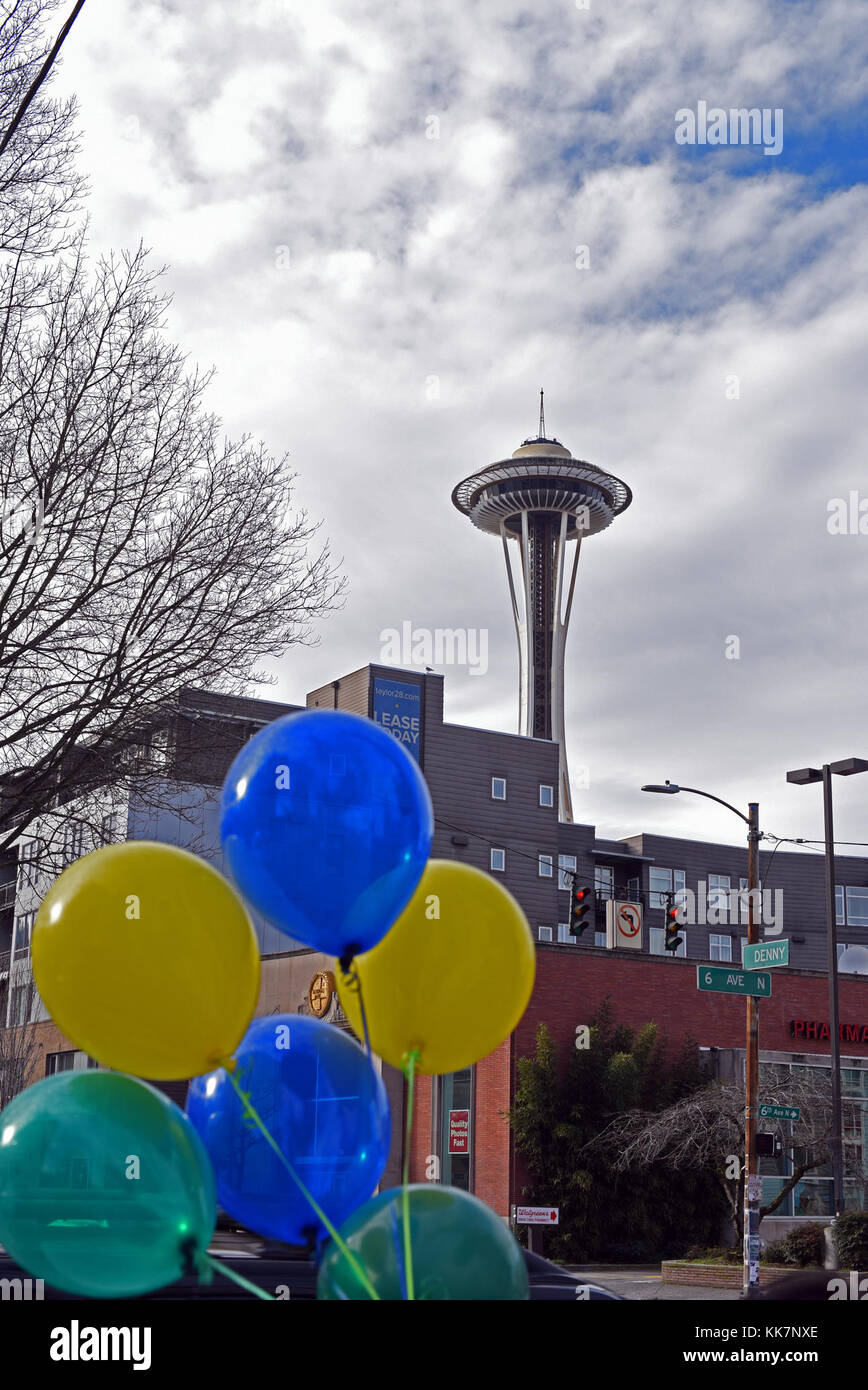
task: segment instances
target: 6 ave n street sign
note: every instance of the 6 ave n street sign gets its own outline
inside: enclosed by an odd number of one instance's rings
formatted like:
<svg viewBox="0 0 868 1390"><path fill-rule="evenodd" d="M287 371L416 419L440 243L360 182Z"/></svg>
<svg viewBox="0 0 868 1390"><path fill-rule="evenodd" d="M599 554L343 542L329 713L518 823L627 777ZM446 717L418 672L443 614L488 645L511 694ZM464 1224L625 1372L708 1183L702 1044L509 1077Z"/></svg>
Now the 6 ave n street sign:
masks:
<svg viewBox="0 0 868 1390"><path fill-rule="evenodd" d="M717 992L736 995L762 997L771 997L771 974L723 967L714 967L699 965L697 969L697 986L700 991Z"/></svg>
<svg viewBox="0 0 868 1390"><path fill-rule="evenodd" d="M792 1107L769 1104L762 1104L759 1108L759 1114L760 1118L765 1118L787 1120L799 1120L801 1111L799 1107Z"/></svg>
<svg viewBox="0 0 868 1390"><path fill-rule="evenodd" d="M789 947L789 939L774 942L768 941L750 944L744 943L743 948L743 969L752 971L765 967L788 965Z"/></svg>

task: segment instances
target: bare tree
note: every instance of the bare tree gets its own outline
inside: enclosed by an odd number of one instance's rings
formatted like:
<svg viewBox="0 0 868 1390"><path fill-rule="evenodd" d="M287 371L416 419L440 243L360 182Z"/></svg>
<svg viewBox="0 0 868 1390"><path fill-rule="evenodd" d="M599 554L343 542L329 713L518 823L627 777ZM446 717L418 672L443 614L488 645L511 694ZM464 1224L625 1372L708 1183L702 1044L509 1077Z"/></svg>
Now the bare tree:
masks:
<svg viewBox="0 0 868 1390"><path fill-rule="evenodd" d="M44 1058L43 1046L39 1038L39 1027L35 1017L38 1001L29 961L20 961L10 965L8 974L0 978L0 1110L4 1109L9 1102L42 1074Z"/></svg>
<svg viewBox="0 0 868 1390"><path fill-rule="evenodd" d="M0 250L17 259L21 272L27 259L53 257L67 241L82 199L83 183L73 164L77 148L74 126L76 108L74 100L54 101L43 87L28 106L0 162ZM0 17L0 133L8 131L50 50L46 30L58 8L57 0L4 0Z"/></svg>
<svg viewBox="0 0 868 1390"><path fill-rule="evenodd" d="M83 228L70 238L69 219L79 192L71 168L70 108L54 105L40 90L0 164L0 360L0 778L0 850L12 844L35 818L118 774L117 749L141 738L176 706L180 686L198 686L238 694L253 680L265 681L261 662L311 638L312 622L337 604L342 586L325 545L314 549L316 528L293 502L294 474L259 443L226 440L204 399L211 375L189 367L180 350L165 338L166 296L143 248L88 264ZM0 113L13 106L44 52L38 21L53 5L22 0L0 28Z"/></svg>
<svg viewBox="0 0 868 1390"><path fill-rule="evenodd" d="M617 1116L589 1146L610 1154L615 1171L624 1171L663 1160L674 1170L696 1167L712 1168L726 1200L734 1228L740 1240L743 1232L744 1181L743 1162L745 1103L744 1087L732 1082L716 1082L660 1112L651 1114L636 1110ZM768 1104L795 1107L802 1113L790 1129L781 1129L782 1152L792 1158L792 1173L783 1180L781 1189L774 1199L760 1208L761 1217L773 1215L804 1176L831 1161L832 1108L831 1079L827 1070L806 1067L787 1074L778 1085L765 1086L764 1095ZM862 1167L849 1162L847 1175L864 1182ZM730 1176L737 1165L738 1177Z"/></svg>

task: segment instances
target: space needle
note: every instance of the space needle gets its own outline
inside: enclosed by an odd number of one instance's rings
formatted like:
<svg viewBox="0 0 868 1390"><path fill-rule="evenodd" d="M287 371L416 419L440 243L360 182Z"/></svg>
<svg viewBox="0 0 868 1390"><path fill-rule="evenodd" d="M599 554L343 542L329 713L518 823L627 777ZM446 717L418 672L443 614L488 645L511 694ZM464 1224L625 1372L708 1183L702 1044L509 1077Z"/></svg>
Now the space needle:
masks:
<svg viewBox="0 0 868 1390"><path fill-rule="evenodd" d="M633 494L624 482L591 463L573 458L568 449L545 433L544 398L541 389L538 437L526 439L509 458L488 465L457 484L452 494L453 504L479 528L502 539L519 652L519 733L559 743L559 817L566 822L573 819L566 752L564 714L564 664L566 640L582 538L603 531L630 503ZM516 548L522 562L520 575L514 561Z"/></svg>

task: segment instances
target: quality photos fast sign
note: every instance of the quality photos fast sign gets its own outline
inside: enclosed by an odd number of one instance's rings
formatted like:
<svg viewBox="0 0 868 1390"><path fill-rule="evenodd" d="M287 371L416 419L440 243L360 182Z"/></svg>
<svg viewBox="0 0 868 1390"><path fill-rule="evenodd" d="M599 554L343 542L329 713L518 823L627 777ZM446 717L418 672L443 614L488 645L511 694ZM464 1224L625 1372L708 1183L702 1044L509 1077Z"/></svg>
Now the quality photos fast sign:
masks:
<svg viewBox="0 0 868 1390"><path fill-rule="evenodd" d="M468 1109L449 1110L449 1122L448 1151L450 1155L470 1154L470 1113Z"/></svg>
<svg viewBox="0 0 868 1390"><path fill-rule="evenodd" d="M418 762L420 754L421 716L421 692L420 685L374 677L373 720L400 741Z"/></svg>

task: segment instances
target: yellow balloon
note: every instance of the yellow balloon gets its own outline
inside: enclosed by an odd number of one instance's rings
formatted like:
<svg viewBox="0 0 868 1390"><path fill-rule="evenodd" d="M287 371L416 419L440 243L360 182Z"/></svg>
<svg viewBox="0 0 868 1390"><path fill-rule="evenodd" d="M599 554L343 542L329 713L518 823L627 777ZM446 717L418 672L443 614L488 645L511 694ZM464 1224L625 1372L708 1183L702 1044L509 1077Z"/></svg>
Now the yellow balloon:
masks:
<svg viewBox="0 0 868 1390"><path fill-rule="evenodd" d="M380 944L355 959L349 976L337 966L339 999L358 1037L364 1036L358 989L353 987L352 971L358 974L372 1050L393 1066L401 1066L403 1056L416 1047L421 1055L416 1070L429 1074L444 1074L465 1068L493 1051L515 1028L530 1000L535 974L535 949L530 927L520 906L507 890L486 874L458 862L430 860L412 899Z"/></svg>
<svg viewBox="0 0 868 1390"><path fill-rule="evenodd" d="M160 843L131 841L98 849L70 865L52 885L37 914L32 939L33 973L41 998L57 1025L80 1049L111 1068L145 1078L161 1080L182 1079L210 1071L235 1048L247 1029L259 996L260 960L257 938L242 901L230 884L209 864L189 852Z"/></svg>

